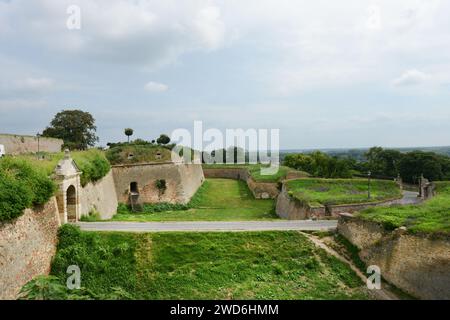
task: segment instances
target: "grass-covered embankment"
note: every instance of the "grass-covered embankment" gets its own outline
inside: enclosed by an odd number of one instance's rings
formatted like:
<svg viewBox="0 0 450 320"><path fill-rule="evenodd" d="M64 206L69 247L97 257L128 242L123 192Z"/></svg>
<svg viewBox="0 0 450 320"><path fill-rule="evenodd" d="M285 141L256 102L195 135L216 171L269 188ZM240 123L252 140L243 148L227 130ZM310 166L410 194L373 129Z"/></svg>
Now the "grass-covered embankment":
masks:
<svg viewBox="0 0 450 320"><path fill-rule="evenodd" d="M109 172L111 167L106 157L104 152L97 149L91 149L84 151L74 151L70 153L73 160L74 160L80 171L82 171L81 178L81 183L83 187L88 183L97 181L104 177ZM16 158L23 159L29 162L34 167L44 171L48 175L50 176L58 163L64 156L63 151L58 153L43 153L41 158L39 160L35 154L29 154L17 156Z"/></svg>
<svg viewBox="0 0 450 320"><path fill-rule="evenodd" d="M116 146L106 151L106 156L110 163L114 165L129 164L147 163L156 162L166 162L172 160L172 155L170 150L164 146L154 145L125 144L124 145Z"/></svg>
<svg viewBox="0 0 450 320"><path fill-rule="evenodd" d="M368 197L368 181L363 179L299 179L286 182L289 194L295 198L313 205L337 205L352 204L376 202L399 198L402 196L401 191L397 184L392 181L376 180L372 180L370 185L371 195L370 200Z"/></svg>
<svg viewBox="0 0 450 320"><path fill-rule="evenodd" d="M46 203L54 193L56 186L42 169L34 167L31 163L23 159L19 159L7 157L0 160L0 222L5 222L10 221L22 215L25 209Z"/></svg>
<svg viewBox="0 0 450 320"><path fill-rule="evenodd" d="M193 197L189 204L185 205L177 205L157 204L144 206L144 213L132 213L128 207L123 204L119 206L118 214L113 217L113 220L128 221L216 221L234 220L236 221L243 220L269 220L278 218L274 212L274 201L270 199L264 200L259 200L255 199L245 182L228 179L207 179Z"/></svg>
<svg viewBox="0 0 450 320"><path fill-rule="evenodd" d="M437 190L437 196L427 201L417 205L399 206L373 208L362 211L359 215L362 218L381 223L388 229L394 229L402 226L406 226L410 232L441 233L450 233L450 182L436 182Z"/></svg>
<svg viewBox="0 0 450 320"><path fill-rule="evenodd" d="M81 232L72 226L65 226L61 230L57 253L54 259L51 274L58 277L63 285L67 276L66 270L69 265L77 265L81 268L82 280L81 284L91 296L104 297L113 292L122 292L121 296L137 299L367 299L362 282L348 266L315 246L302 234L295 232L188 233L131 234L123 233L95 233Z"/></svg>

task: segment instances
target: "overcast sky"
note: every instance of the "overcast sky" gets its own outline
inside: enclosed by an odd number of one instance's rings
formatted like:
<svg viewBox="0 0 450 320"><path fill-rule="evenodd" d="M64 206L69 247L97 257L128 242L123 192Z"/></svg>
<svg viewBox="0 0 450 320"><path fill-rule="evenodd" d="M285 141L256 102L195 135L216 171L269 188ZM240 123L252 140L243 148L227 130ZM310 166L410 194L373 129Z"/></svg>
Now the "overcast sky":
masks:
<svg viewBox="0 0 450 320"><path fill-rule="evenodd" d="M135 129L135 138L152 139L163 132L169 134L176 128L192 129L194 120L203 120L205 128L280 128L281 148L396 146L419 146L450 145L450 1L428 0L344 0L340 1L262 0L161 0L155 1L69 0L0 0L0 132L7 133L33 134L44 129L57 111L78 108L92 113L96 119L101 143L125 139L123 129L128 126ZM81 10L81 30L67 28L67 7L77 4Z"/></svg>

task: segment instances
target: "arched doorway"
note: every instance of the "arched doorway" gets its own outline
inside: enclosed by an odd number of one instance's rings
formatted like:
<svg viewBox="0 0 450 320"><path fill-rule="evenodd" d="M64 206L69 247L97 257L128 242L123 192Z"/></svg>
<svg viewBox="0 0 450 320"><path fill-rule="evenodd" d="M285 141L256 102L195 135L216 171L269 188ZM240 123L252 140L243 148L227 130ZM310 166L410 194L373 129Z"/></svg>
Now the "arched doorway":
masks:
<svg viewBox="0 0 450 320"><path fill-rule="evenodd" d="M67 190L66 192L67 216L68 221L77 221L77 203L76 188L72 185L70 185Z"/></svg>

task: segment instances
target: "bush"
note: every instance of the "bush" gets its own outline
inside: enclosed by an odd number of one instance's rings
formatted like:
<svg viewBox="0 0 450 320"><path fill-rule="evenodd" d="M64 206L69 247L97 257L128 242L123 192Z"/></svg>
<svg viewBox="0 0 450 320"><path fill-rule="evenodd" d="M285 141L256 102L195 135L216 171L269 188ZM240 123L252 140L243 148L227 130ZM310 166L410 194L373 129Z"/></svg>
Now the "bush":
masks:
<svg viewBox="0 0 450 320"><path fill-rule="evenodd" d="M109 172L111 167L109 162L103 152L96 149L89 149L88 151L78 152L72 153L72 157L79 168L82 172L81 179L81 185L84 186L88 183L97 181L104 177Z"/></svg>
<svg viewBox="0 0 450 320"><path fill-rule="evenodd" d="M157 203L153 204L144 204L142 210L137 214L148 214L160 212L171 211L182 211L187 210L191 208L191 205L187 204L182 204L162 203ZM126 204L120 203L118 206L117 213L120 214L128 214L133 213L130 208Z"/></svg>
<svg viewBox="0 0 450 320"><path fill-rule="evenodd" d="M0 221L9 221L18 217L23 213L24 209L29 208L33 206L45 204L53 194L56 189L56 187L52 180L47 176L44 170L35 168L28 162L22 159L7 158L0 160Z"/></svg>

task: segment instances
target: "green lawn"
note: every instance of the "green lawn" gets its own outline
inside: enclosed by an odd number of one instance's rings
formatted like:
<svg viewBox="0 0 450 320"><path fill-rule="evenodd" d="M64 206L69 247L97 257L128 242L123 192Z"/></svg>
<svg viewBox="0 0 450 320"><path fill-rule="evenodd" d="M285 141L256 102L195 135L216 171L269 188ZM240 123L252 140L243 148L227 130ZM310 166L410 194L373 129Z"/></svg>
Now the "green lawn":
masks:
<svg viewBox="0 0 450 320"><path fill-rule="evenodd" d="M246 220L264 220L277 219L274 209L275 201L270 199L264 200L256 200L251 192L248 188L245 182L229 179L207 179L194 196L189 205L191 208L187 210L179 210L149 213L133 213L128 211L120 210L113 218L113 220L128 221L192 221L201 220L205 221Z"/></svg>
<svg viewBox="0 0 450 320"><path fill-rule="evenodd" d="M450 182L437 182L438 190L438 195L434 198L419 205L399 206L373 208L362 211L359 216L370 220L383 223L387 229L393 229L401 226L405 226L412 232L437 232L450 233Z"/></svg>
<svg viewBox="0 0 450 320"><path fill-rule="evenodd" d="M371 180L371 200L368 199L368 181L363 179L300 179L287 181L288 192L294 197L302 201L307 202L312 205L329 205L361 203L374 202L402 197L400 189L395 182L391 181L375 180Z"/></svg>
<svg viewBox="0 0 450 320"><path fill-rule="evenodd" d="M69 265L79 265L82 276L81 285L95 297L105 297L113 291L122 292L121 296L128 296L135 299L367 299L368 297L361 281L349 267L323 250L316 247L304 236L296 232L189 233L164 233L146 234L81 232L68 225L61 233L57 253L53 262L51 274L57 276L63 284L67 276L66 270Z"/></svg>

